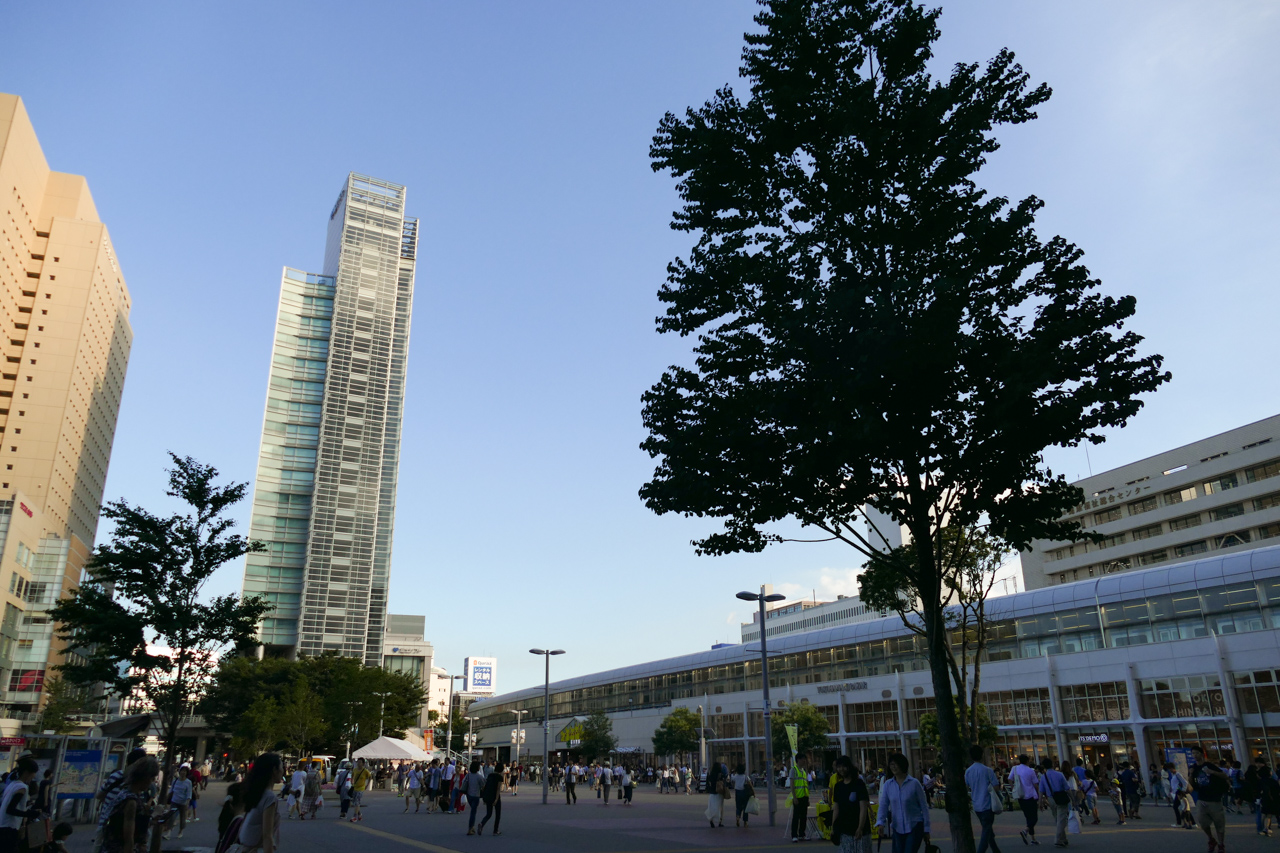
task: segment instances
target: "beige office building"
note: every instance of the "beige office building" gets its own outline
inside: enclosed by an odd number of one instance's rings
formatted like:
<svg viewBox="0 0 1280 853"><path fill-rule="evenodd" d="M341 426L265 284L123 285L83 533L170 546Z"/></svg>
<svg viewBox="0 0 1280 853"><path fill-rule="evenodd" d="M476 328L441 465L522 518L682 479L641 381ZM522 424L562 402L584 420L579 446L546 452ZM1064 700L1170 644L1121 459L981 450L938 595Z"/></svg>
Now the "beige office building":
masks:
<svg viewBox="0 0 1280 853"><path fill-rule="evenodd" d="M12 719L26 719L38 709L45 671L61 659L45 612L66 589L77 585L94 541L132 338L129 295L105 226L101 223L84 177L50 170L20 97L0 93L0 292L3 360L0 382L0 590L5 602L0 625L0 707Z"/></svg>

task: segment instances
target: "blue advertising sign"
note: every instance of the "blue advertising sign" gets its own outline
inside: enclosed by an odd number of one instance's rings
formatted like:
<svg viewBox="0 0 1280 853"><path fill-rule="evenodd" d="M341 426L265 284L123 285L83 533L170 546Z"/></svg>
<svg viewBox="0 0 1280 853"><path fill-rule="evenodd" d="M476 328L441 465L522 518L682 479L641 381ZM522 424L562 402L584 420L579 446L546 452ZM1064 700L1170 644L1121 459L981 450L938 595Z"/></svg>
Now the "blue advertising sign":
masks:
<svg viewBox="0 0 1280 853"><path fill-rule="evenodd" d="M102 760L102 750L67 750L64 755L58 780L57 799L90 799L95 796Z"/></svg>

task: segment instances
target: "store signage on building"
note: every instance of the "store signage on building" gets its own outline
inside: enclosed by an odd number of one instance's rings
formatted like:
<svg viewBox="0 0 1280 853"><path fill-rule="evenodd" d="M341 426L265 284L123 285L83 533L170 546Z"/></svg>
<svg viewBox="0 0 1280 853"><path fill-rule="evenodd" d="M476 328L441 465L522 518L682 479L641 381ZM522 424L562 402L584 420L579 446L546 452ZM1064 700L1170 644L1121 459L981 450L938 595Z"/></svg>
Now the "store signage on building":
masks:
<svg viewBox="0 0 1280 853"><path fill-rule="evenodd" d="M846 682L841 684L825 685L818 686L818 693L823 694L849 692L864 690L868 689L868 683L864 681Z"/></svg>
<svg viewBox="0 0 1280 853"><path fill-rule="evenodd" d="M29 517L33 517L33 512L25 503L20 501L19 504L21 510Z"/></svg>
<svg viewBox="0 0 1280 853"><path fill-rule="evenodd" d="M1099 734L1081 734L1079 737L1079 743L1083 745L1090 744L1109 744L1109 736L1106 732Z"/></svg>
<svg viewBox="0 0 1280 853"><path fill-rule="evenodd" d="M493 694L496 690L496 658L490 657L466 657L464 661L464 671L463 692L470 693Z"/></svg>
<svg viewBox="0 0 1280 853"><path fill-rule="evenodd" d="M555 740L558 743L564 743L570 746L579 745L583 731L583 726L584 718L576 717L556 735Z"/></svg>
<svg viewBox="0 0 1280 853"><path fill-rule="evenodd" d="M22 746L25 742L25 738L21 737L0 737L0 747L5 747Z"/></svg>
<svg viewBox="0 0 1280 853"><path fill-rule="evenodd" d="M422 655L423 653L420 648L412 647L394 647L390 649L393 654L410 655Z"/></svg>

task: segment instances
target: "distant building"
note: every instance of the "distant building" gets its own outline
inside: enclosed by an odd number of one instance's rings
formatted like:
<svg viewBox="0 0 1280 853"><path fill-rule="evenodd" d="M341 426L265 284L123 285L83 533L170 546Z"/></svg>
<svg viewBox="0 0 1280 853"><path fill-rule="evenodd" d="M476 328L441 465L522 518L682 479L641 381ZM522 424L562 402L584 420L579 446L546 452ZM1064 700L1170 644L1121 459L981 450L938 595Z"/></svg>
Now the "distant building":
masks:
<svg viewBox="0 0 1280 853"><path fill-rule="evenodd" d="M1147 567L1172 564L1248 550L1280 535L1280 414L1077 481L1086 500L1064 517L1079 521L1086 529L1106 536L1099 543L1035 541L1021 557L1026 588L1033 589Z"/></svg>
<svg viewBox="0 0 1280 853"><path fill-rule="evenodd" d="M129 320L131 300L106 226L102 223L84 177L50 170L21 98L0 93L0 192L7 214L0 218L0 291L7 326L1 338L5 359L0 381L0 437L3 441L4 470L0 471L0 591L5 607L0 623L0 715L0 732L12 736L21 722L35 722L48 668L62 662L65 645L56 639L46 611L83 580L83 569L93 549L133 334Z"/></svg>
<svg viewBox="0 0 1280 853"><path fill-rule="evenodd" d="M428 712L430 708L429 695L431 690L434 650L432 644L425 640L425 616L388 614L386 630L383 639L383 668L389 671L407 673L420 682L428 695L428 700L420 710L418 728L429 729Z"/></svg>
<svg viewBox="0 0 1280 853"><path fill-rule="evenodd" d="M852 624L881 618L887 614L873 609L862 603L858 597L841 595L834 601L817 602L807 600L791 602L766 611L767 637L816 630L820 628ZM753 614L752 622L741 624L741 639L743 643L760 640L759 615L758 611Z"/></svg>

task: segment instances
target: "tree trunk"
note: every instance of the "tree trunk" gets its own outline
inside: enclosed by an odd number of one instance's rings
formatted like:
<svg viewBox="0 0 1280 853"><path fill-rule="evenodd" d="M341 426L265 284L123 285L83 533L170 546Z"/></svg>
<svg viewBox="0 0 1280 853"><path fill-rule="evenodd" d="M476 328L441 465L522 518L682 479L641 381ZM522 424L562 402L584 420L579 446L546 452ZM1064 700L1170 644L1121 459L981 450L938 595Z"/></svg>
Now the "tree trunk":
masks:
<svg viewBox="0 0 1280 853"><path fill-rule="evenodd" d="M975 853L975 844L970 816L970 799L963 780L967 745L960 731L953 689L950 658L945 618L938 601L923 600L923 605L931 675L934 689L938 732L942 762L946 777L946 803L954 853ZM920 573L926 577L937 578L936 555L932 554L927 546L920 548ZM921 584L922 593L930 587ZM924 542L929 542L926 529ZM916 537L917 544L922 538Z"/></svg>

